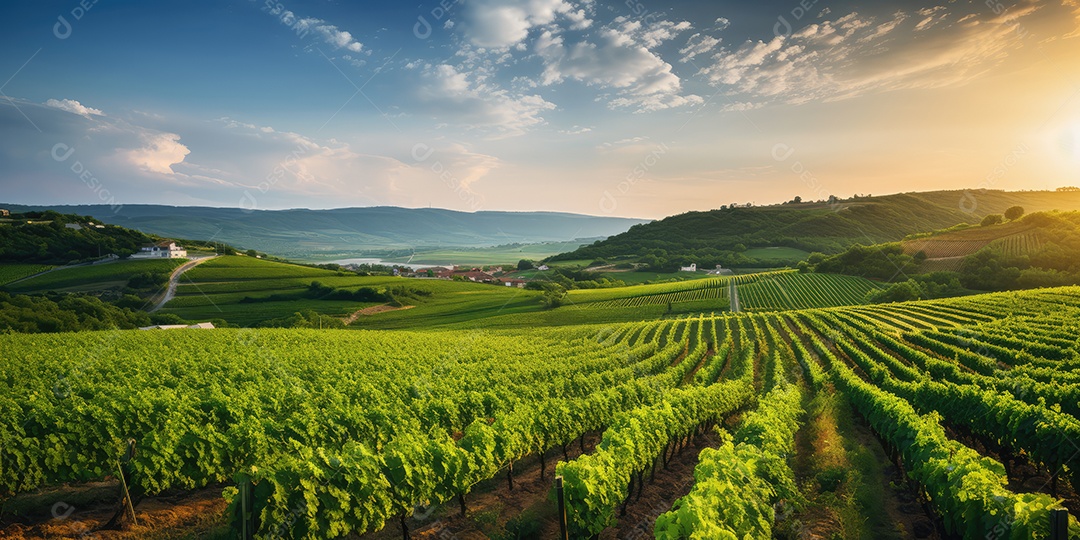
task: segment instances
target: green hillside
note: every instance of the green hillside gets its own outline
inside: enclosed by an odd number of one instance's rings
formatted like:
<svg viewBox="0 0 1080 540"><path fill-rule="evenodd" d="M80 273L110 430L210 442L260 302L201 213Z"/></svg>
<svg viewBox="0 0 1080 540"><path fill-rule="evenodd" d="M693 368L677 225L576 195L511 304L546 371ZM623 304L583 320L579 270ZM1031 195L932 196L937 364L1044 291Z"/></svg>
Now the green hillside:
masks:
<svg viewBox="0 0 1080 540"><path fill-rule="evenodd" d="M785 247L829 253L839 252L854 244L866 245L899 241L912 234L949 228L961 223L978 223L985 215L1002 213L1011 206L1023 206L1028 212L1080 209L1080 192L940 191L857 198L830 204L825 202L717 209L705 212L691 212L632 227L629 231L558 256L552 259L639 259L655 267L669 269L694 262L704 269L720 263L726 266L781 266L795 261L765 261L754 248Z"/></svg>

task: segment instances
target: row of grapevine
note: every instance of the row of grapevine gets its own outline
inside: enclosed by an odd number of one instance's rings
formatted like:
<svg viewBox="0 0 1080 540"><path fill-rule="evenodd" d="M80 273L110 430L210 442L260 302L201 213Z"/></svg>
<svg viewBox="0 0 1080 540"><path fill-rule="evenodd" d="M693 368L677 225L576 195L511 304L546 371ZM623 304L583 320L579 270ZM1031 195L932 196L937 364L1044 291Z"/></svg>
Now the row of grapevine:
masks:
<svg viewBox="0 0 1080 540"><path fill-rule="evenodd" d="M863 303L868 292L880 287L869 280L855 277L827 274L812 274L784 273L737 286L741 307L747 311L817 308L847 305L855 305Z"/></svg>
<svg viewBox="0 0 1080 540"><path fill-rule="evenodd" d="M747 414L732 439L723 433L720 448L703 450L694 471L695 484L690 493L676 501L672 510L658 517L655 526L655 538L666 540L693 538L771 538L775 503L783 499L797 499L800 495L788 459L794 452L794 441L802 410L802 393L798 385L788 382L784 373L791 358L791 351L778 347L778 337L774 326L766 321L772 372L766 379L776 382L759 402L757 409Z"/></svg>
<svg viewBox="0 0 1080 540"><path fill-rule="evenodd" d="M941 514L947 531L971 539L986 538L988 534L1011 538L1045 538L1050 509L1059 507L1059 502L1046 494L1016 494L1007 489L1008 481L1001 463L982 456L970 448L948 438L935 415L920 416L907 401L865 381L834 354L814 330L805 325L802 317L791 317L790 322L810 344L815 356L826 364L830 371L830 376L880 437L900 453L910 476L924 488L929 499ZM1073 519L1070 523L1070 534L1080 534L1080 526ZM804 317L813 324L814 316Z"/></svg>
<svg viewBox="0 0 1080 540"><path fill-rule="evenodd" d="M731 350L731 339L739 340L731 354L730 380L694 386L669 392L660 402L637 408L619 416L605 432L595 452L558 465L558 472L564 479L567 508L573 530L580 536L594 536L615 523L615 510L626 499L634 474L640 475L647 469L657 466L657 459L665 459L670 447L702 427L714 423L744 406L753 397L754 389L750 382L755 374L749 333L745 327L740 327L735 338L729 331L720 350ZM700 372L717 373L724 359L712 356L713 368L706 364Z"/></svg>
<svg viewBox="0 0 1080 540"><path fill-rule="evenodd" d="M663 305L671 303L699 301L704 300L716 300L721 303L727 298L729 286L733 283L737 284L752 283L759 280L791 273L790 269L757 273L701 279L669 283L602 289L576 290L570 292L568 299L571 304L593 308L601 308L638 307L648 305Z"/></svg>

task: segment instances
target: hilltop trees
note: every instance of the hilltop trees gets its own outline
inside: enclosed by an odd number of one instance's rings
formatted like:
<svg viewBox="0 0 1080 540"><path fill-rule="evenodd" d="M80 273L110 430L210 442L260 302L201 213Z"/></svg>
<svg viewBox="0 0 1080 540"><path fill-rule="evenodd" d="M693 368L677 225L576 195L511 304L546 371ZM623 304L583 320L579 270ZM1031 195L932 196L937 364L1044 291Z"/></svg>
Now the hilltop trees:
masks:
<svg viewBox="0 0 1080 540"><path fill-rule="evenodd" d="M1023 207L1019 206L1013 206L1004 211L1004 218L1010 221L1014 221L1018 219L1024 215L1025 211Z"/></svg>
<svg viewBox="0 0 1080 540"><path fill-rule="evenodd" d="M1003 216L999 214L991 214L984 217L980 224L980 225L985 227L1000 224L1003 222Z"/></svg>

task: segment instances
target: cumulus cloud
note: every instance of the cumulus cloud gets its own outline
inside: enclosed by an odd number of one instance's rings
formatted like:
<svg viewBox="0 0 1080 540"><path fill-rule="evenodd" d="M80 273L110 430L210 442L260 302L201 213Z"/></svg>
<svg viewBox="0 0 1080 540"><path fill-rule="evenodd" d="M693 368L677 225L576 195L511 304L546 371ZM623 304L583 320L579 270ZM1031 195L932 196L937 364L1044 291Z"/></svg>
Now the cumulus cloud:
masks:
<svg viewBox="0 0 1080 540"><path fill-rule="evenodd" d="M635 109L641 112L666 109L702 103L703 99L695 95L682 95L682 81L672 70L672 66L650 49L676 36L690 27L689 23L682 22L660 21L649 25L619 17L612 24L601 29L594 38L571 41L546 29L537 39L534 47L537 54L544 62L544 70L540 80L543 85L552 85L568 80L575 80L591 86L617 89L618 95L608 103L613 107Z"/></svg>
<svg viewBox="0 0 1080 540"><path fill-rule="evenodd" d="M84 106L79 101L68 99L58 100L54 99L50 99L45 102L46 106L83 116L88 118L92 115L99 116L105 115L101 110Z"/></svg>
<svg viewBox="0 0 1080 540"><path fill-rule="evenodd" d="M1011 49L1022 46L1022 34L1016 31L1018 21L1040 9L1039 5L1028 3L1000 15L988 14L951 23L947 19L949 10L930 8L909 12L900 11L880 18L851 13L835 20L826 20L807 25L789 37L781 36L765 41L748 41L736 47L721 47L699 74L740 99L740 103L799 103L845 99L868 93L910 88L931 88L959 84L978 76L1007 57ZM919 31L919 39L910 39L910 33Z"/></svg>
<svg viewBox="0 0 1080 540"><path fill-rule="evenodd" d="M472 0L464 5L463 26L464 32L470 42L479 47L499 49L514 46L525 40L532 29L553 23L560 15L565 16L575 30L587 28L593 23L584 9L578 9L571 3L564 0Z"/></svg>
<svg viewBox="0 0 1080 540"><path fill-rule="evenodd" d="M466 127L493 132L501 136L511 136L523 134L528 129L545 123L543 113L557 108L554 104L535 94L512 92L493 83L483 74L466 73L449 64L423 65L421 76L422 82L417 96L422 107L438 119L451 120Z"/></svg>
<svg viewBox="0 0 1080 540"><path fill-rule="evenodd" d="M180 143L180 136L172 133L145 133L141 136L144 146L135 149L123 150L122 153L129 162L142 170L160 174L171 174L175 172L171 166L181 163L190 151L185 145Z"/></svg>

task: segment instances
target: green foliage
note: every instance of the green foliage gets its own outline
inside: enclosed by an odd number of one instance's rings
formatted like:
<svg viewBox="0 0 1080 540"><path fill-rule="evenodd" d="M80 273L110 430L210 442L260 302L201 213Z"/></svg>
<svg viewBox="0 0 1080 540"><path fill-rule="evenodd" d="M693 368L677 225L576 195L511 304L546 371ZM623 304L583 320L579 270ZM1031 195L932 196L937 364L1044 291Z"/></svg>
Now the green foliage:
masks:
<svg viewBox="0 0 1080 540"><path fill-rule="evenodd" d="M0 333L47 333L115 329L129 329L151 325L151 318L143 312L106 303L95 297L75 294L54 294L46 296L12 295L0 291Z"/></svg>
<svg viewBox="0 0 1080 540"><path fill-rule="evenodd" d="M990 291L997 291L1013 289L1017 286L1017 281L1021 273L1020 266L1026 266L1025 261L1008 257L996 250L989 248L984 248L978 252L965 258L960 270L960 280L964 287L971 289Z"/></svg>
<svg viewBox="0 0 1080 540"><path fill-rule="evenodd" d="M907 467L909 476L920 484L941 513L947 531L967 539L985 538L987 531L999 531L1001 536L1014 539L1045 538L1049 509L1061 504L1046 494L1014 494L1007 489L1008 482L1003 465L947 437L941 425L942 415L954 422L1000 423L992 438L1006 437L1011 431L1041 425L1030 419L1018 419L1016 415L1027 416L1017 405L970 384L962 388L920 379L910 382L898 381L892 377L906 377L904 365L879 350L866 336L897 342L863 323L857 331L832 318L810 313L800 316L808 322L794 321L801 335L808 336L816 353L831 370L831 377L884 441L900 452ZM872 384L859 376L817 337L818 333L834 336L840 349L871 377ZM1044 426L1043 433L1027 433L1024 438L1035 444L1060 444L1050 438L1062 424L1058 421ZM927 415L921 416L911 404L928 403L934 403ZM988 409L978 410L979 396L987 398ZM1076 521L1070 520L1071 535L1078 533ZM1047 465L1058 469L1058 460ZM1042 414L1054 414L1042 406ZM904 388L911 388L897 394L890 393ZM812 362L803 351L804 362Z"/></svg>
<svg viewBox="0 0 1080 540"><path fill-rule="evenodd" d="M770 502L776 494L761 473L765 456L757 447L746 445L734 446L729 439L716 449L706 448L699 455L699 464L694 468L695 485L693 491L676 502L673 510L658 517L655 524L655 537L660 540L740 540L748 538L771 538L774 512Z"/></svg>
<svg viewBox="0 0 1080 540"><path fill-rule="evenodd" d="M983 218L979 225L986 227L1000 224L1003 222L1003 216L1000 214L990 214Z"/></svg>
<svg viewBox="0 0 1080 540"><path fill-rule="evenodd" d="M341 319L321 314L311 310L306 310L294 313L292 316L282 318L272 319L259 323L256 327L267 328L297 328L320 329L341 329L345 327L344 323Z"/></svg>
<svg viewBox="0 0 1080 540"><path fill-rule="evenodd" d="M377 530L420 505L446 503L527 456L548 452L591 432L605 431L596 451L556 467L563 474L575 538L597 533L612 523L632 481L696 430L744 410L742 426L718 450L701 453L693 491L657 522L657 534L667 538L769 538L775 503L800 503L788 462L800 412L799 386L785 382L794 355L810 388L837 387L902 461L951 534L974 540L992 529L1013 540L1044 540L1049 510L1061 503L1048 495L1012 493L1001 464L949 438L941 424L947 421L1077 482L1080 459L1066 451L1080 436L1080 381L1075 323L1080 313L1080 287L890 305L770 314L731 315L613 325L476 333L379 331L239 330L156 332L91 332L57 335L0 335L0 463L0 490L5 496L63 483L102 480L131 437L137 441L133 485L147 493L253 480L262 536L331 538ZM23 297L8 300L0 315L25 306ZM764 389L753 412L744 412L754 401L756 380ZM75 310L95 312L93 301ZM838 475L818 475L824 485ZM225 494L236 506L235 488Z"/></svg>
<svg viewBox="0 0 1080 540"><path fill-rule="evenodd" d="M1004 218L1010 221L1014 221L1018 219L1024 215L1025 211L1023 207L1019 206L1013 206L1005 210L1004 214Z"/></svg>
<svg viewBox="0 0 1080 540"><path fill-rule="evenodd" d="M63 264L114 254L123 257L137 252L142 245L153 242L153 238L140 232L114 226L108 226L99 229L89 223L100 224L94 217L63 214L51 211L13 214L14 222L0 224L0 262ZM79 228L67 228L67 224L75 225Z"/></svg>
<svg viewBox="0 0 1080 540"><path fill-rule="evenodd" d="M890 243L871 246L855 245L844 252L826 259L816 265L815 270L819 272L844 274L875 279L890 280L897 276L913 273L918 269L912 257L903 253L903 249L899 243Z"/></svg>
<svg viewBox="0 0 1080 540"><path fill-rule="evenodd" d="M964 294L968 291L961 284L959 275L951 272L934 272L936 273L914 275L905 281L894 283L886 288L870 292L867 296L867 303L883 303L911 301L950 297Z"/></svg>
<svg viewBox="0 0 1080 540"><path fill-rule="evenodd" d="M530 270L536 267L532 261L525 259L521 259L517 264L517 270L520 271Z"/></svg>

